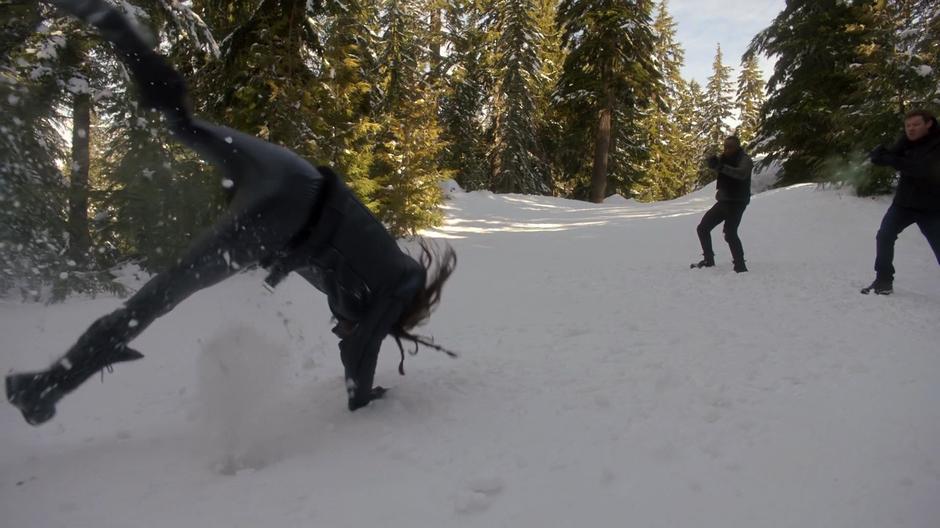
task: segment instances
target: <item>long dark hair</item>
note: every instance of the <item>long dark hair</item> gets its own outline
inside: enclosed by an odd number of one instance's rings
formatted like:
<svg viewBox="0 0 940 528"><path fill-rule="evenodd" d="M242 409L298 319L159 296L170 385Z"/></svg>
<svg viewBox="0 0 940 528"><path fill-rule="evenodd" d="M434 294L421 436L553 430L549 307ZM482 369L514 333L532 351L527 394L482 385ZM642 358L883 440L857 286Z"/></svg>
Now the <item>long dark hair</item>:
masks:
<svg viewBox="0 0 940 528"><path fill-rule="evenodd" d="M403 368L404 350L401 343L402 338L415 343L415 348L410 354L416 354L419 343L445 353L452 357L456 357L455 353L441 346L434 343L433 338L412 334L411 330L427 321L434 310L440 302L443 286L455 270L457 262L456 253L450 245L444 243L442 247L422 237L419 241L420 253L417 257L418 262L426 271L426 279L424 287L419 290L403 312L391 333L395 338L402 353L402 362L399 367L400 374L404 374Z"/></svg>

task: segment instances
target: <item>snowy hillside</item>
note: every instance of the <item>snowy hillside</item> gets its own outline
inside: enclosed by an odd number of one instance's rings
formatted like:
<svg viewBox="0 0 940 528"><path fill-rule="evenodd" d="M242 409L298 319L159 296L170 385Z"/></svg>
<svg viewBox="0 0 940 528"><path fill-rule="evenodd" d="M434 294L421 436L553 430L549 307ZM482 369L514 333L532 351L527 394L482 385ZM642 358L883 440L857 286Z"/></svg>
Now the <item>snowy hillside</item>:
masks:
<svg viewBox="0 0 940 528"><path fill-rule="evenodd" d="M323 297L293 275L272 294L263 290L259 273L242 275L190 298L133 342L148 357L92 380L62 402L53 422L32 429L9 404L0 407L0 527L204 527L568 527L927 528L940 524L940 270L923 236L912 227L897 242L895 296L862 296L857 291L873 278L874 235L887 203L805 185L755 195L740 229L751 273L735 275L719 228L714 233L718 268L690 271L687 264L700 258L694 227L712 202L713 188L670 202L649 205L623 201L599 205L541 197L453 192L446 225L430 235L448 240L459 253L458 268L430 325L422 329L462 355L456 360L427 349L405 361L406 377L397 376L398 349L388 340L380 360L376 383L393 388L387 398L353 414L347 412L341 366ZM66 349L92 320L120 304L120 299L100 298L47 306L0 303L0 370L42 368Z"/></svg>

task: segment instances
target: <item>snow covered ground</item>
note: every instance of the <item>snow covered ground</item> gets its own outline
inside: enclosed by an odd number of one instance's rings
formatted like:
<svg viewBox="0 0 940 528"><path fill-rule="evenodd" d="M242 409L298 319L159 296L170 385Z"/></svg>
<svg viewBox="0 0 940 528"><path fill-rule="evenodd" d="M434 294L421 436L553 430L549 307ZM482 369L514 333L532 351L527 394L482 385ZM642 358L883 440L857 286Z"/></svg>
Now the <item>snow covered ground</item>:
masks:
<svg viewBox="0 0 940 528"><path fill-rule="evenodd" d="M874 234L889 200L858 199L848 193L805 185L759 193L745 215L741 230L751 273L734 275L720 230L714 231L718 268L690 271L687 264L700 258L694 227L712 201L713 188L658 205L618 201L600 205L541 197L454 192L446 225L430 235L450 241L459 254L458 268L430 325L422 329L462 355L456 360L426 349L406 361L407 377L398 377L395 343L385 342L376 382L393 388L386 399L354 413L346 412L341 368L323 297L292 275L272 294L264 291L259 274L245 274L194 296L147 330L133 345L148 357L92 380L61 403L56 419L40 428L30 428L10 405L0 405L0 527L60 527L549 527L598 526L729 528L940 527L940 270L922 235L912 227L898 241L895 296L862 296L857 291L873 278ZM117 298L97 298L49 306L0 303L0 370L42 368L66 349L92 320L121 303Z"/></svg>

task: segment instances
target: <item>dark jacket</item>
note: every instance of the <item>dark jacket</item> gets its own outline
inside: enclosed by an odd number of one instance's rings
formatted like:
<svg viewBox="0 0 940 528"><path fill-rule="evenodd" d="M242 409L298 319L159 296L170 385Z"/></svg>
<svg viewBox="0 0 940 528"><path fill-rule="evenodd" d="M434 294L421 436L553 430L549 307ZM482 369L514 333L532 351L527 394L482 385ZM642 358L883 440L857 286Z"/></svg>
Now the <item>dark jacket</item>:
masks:
<svg viewBox="0 0 940 528"><path fill-rule="evenodd" d="M383 339L394 331L403 312L426 282L426 269L402 249L380 221L359 201L338 175L326 167L318 167L317 171L322 178L320 194L312 209L308 228L298 233L294 240L269 262L262 262L271 271L267 281L272 286L290 271L295 271L327 296L330 310L338 321L334 333L341 338L339 345L347 383L351 409L364 405L370 398L378 355Z"/></svg>
<svg viewBox="0 0 940 528"><path fill-rule="evenodd" d="M903 136L892 147L877 150L872 155L871 160L873 164L894 167L900 175L894 199L895 205L918 210L940 212L940 130L935 122L929 135L913 143Z"/></svg>
<svg viewBox="0 0 940 528"><path fill-rule="evenodd" d="M719 159L717 182L716 200L721 201L749 203L751 194L751 177L754 163L744 150L740 149L735 155L731 156L722 155Z"/></svg>
<svg viewBox="0 0 940 528"><path fill-rule="evenodd" d="M300 268L309 267L304 275L321 291L327 295L331 311L338 319L357 322L367 316L376 297L394 297L406 302L411 300L416 285L424 286L425 269L409 255L400 249L397 242L388 232L384 226L354 195L341 179L330 168L318 167L325 180L322 208L314 222L311 237L299 242L293 250Z"/></svg>

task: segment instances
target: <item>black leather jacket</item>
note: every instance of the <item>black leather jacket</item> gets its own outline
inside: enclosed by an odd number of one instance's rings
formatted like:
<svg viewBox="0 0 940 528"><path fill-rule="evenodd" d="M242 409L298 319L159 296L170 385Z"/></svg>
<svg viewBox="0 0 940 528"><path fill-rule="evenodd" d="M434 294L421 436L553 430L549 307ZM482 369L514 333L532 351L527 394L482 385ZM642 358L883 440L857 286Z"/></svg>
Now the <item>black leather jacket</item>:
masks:
<svg viewBox="0 0 940 528"><path fill-rule="evenodd" d="M271 272L266 282L273 286L288 272L295 271L328 296L329 306L338 323L334 331L340 338L341 359L345 368L351 408L367 403L372 386L378 355L383 339L393 332L403 312L420 289L425 285L426 271L416 260L402 250L380 221L364 206L333 171L325 167L318 167L317 172L322 181L319 198L311 214L309 228L300 232L286 249L281 251L269 262L262 262Z"/></svg>
<svg viewBox="0 0 940 528"><path fill-rule="evenodd" d="M890 166L898 170L900 175L894 199L894 204L913 209L936 212L940 211L940 131L935 123L929 135L913 143L903 136L892 146L872 156L872 164Z"/></svg>
<svg viewBox="0 0 940 528"><path fill-rule="evenodd" d="M753 163L751 159L742 148L733 156L722 155L719 160L719 167L716 169L718 173L716 185L716 200L749 203L751 194L751 180Z"/></svg>

